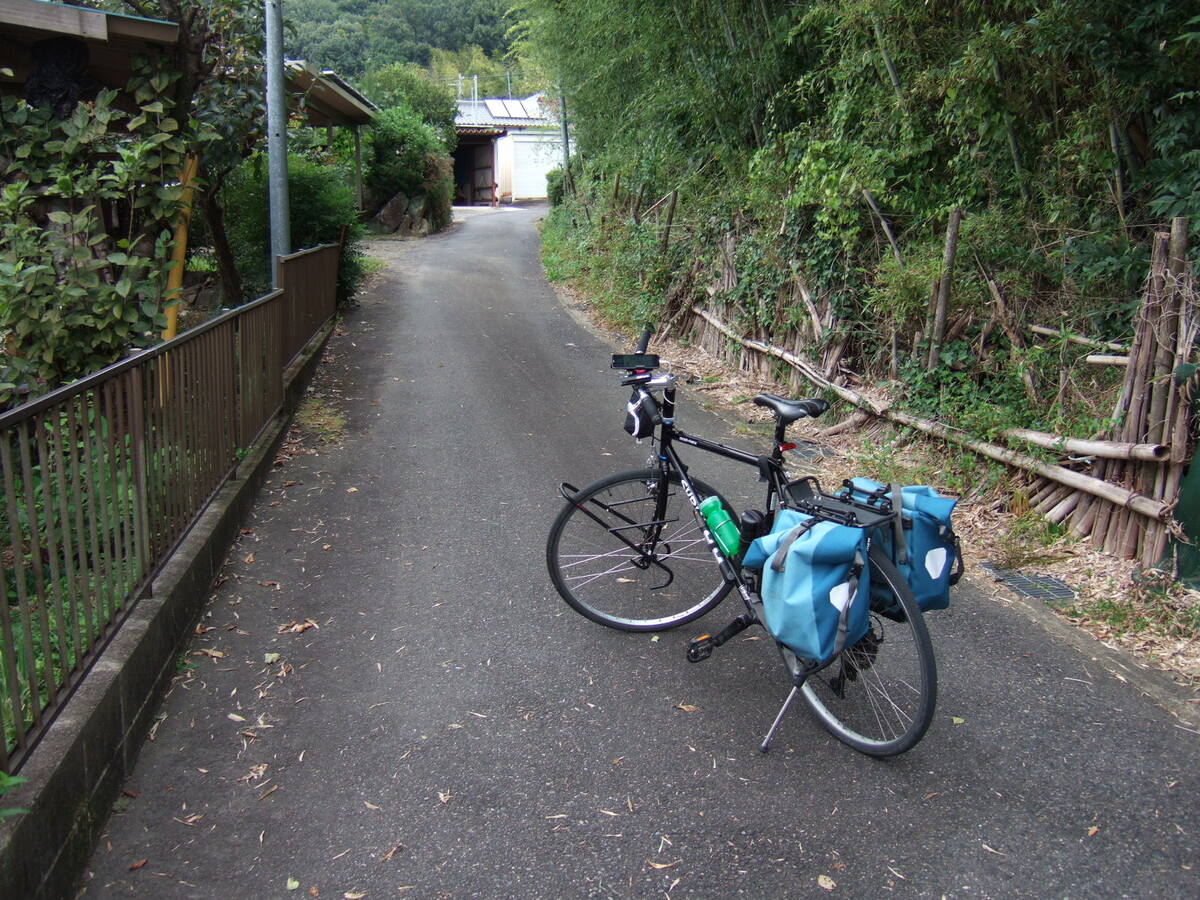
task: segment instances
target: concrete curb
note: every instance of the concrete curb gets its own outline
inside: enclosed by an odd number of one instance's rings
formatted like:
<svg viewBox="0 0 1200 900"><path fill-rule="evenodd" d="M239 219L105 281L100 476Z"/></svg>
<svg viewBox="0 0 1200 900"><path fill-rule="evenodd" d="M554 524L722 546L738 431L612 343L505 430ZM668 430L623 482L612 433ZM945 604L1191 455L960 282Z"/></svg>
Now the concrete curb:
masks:
<svg viewBox="0 0 1200 900"><path fill-rule="evenodd" d="M0 898L70 898L110 812L121 784L131 771L163 694L176 672L176 657L185 647L227 553L274 460L275 452L315 371L334 325L327 324L310 342L284 374L285 396L282 412L266 427L251 451L208 506L153 583L152 598L139 600L19 773L28 781L0 801L3 806L27 809L23 815L0 822Z"/></svg>

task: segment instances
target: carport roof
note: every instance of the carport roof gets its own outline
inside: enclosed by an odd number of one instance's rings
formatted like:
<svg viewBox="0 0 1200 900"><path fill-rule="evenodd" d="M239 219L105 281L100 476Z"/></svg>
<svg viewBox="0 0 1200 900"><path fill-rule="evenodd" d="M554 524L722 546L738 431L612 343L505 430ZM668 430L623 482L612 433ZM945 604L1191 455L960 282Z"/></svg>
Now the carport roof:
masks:
<svg viewBox="0 0 1200 900"><path fill-rule="evenodd" d="M0 75L0 90L19 93L32 71L31 45L52 37L70 37L86 42L89 53L88 72L95 81L107 88L124 89L132 73L130 60L135 54L171 50L178 42L179 24L102 11L41 0L0 0L0 64L12 70L13 76ZM286 62L287 78L291 94L304 96L304 115L308 124L315 126L368 124L373 120L378 108L332 71L320 71L301 60Z"/></svg>
<svg viewBox="0 0 1200 900"><path fill-rule="evenodd" d="M179 26L174 23L89 9L41 0L0 0L0 61L13 72L13 76L0 75L0 87L12 88L24 84L32 68L30 48L36 42L53 37L75 37L88 44L90 56L89 74L104 87L124 89L130 75L130 57L135 54L171 48L178 42Z"/></svg>

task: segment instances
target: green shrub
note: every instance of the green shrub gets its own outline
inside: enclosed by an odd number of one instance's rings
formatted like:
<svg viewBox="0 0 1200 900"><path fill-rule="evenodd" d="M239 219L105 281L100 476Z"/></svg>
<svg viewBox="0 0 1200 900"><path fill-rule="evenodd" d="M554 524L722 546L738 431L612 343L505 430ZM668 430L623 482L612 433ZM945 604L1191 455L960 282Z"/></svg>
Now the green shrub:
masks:
<svg viewBox="0 0 1200 900"><path fill-rule="evenodd" d="M451 198L451 172L444 144L431 127L421 120L420 116L406 104L382 111L368 132L364 180L375 204L381 205L401 191L410 197L428 196L434 208L444 207L448 215Z"/></svg>
<svg viewBox="0 0 1200 900"><path fill-rule="evenodd" d="M353 298L365 276L363 256L359 243L365 231L360 224L353 192L336 168L291 155L288 161L290 240L292 249L297 250L340 241L343 226L347 228L347 241L339 263L337 297L339 305L347 305ZM247 300L261 295L270 289L272 279L269 264L268 188L265 167L256 160L249 160L231 175L226 186L226 225Z"/></svg>
<svg viewBox="0 0 1200 900"><path fill-rule="evenodd" d="M557 207L562 203L565 186L564 170L560 167L551 170L546 174L547 194L550 207Z"/></svg>

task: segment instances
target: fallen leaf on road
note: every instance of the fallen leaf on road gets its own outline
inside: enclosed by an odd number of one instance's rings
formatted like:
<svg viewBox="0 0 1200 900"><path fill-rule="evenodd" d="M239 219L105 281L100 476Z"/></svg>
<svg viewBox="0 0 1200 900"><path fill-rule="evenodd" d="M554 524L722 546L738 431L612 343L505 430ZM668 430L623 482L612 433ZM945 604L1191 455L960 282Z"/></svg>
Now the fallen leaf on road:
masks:
<svg viewBox="0 0 1200 900"><path fill-rule="evenodd" d="M255 553L251 553L244 557L243 562L246 564L251 564L255 562Z"/></svg>
<svg viewBox="0 0 1200 900"><path fill-rule="evenodd" d="M402 842L397 842L390 850L381 857L381 861L389 861L396 853L408 849Z"/></svg>
<svg viewBox="0 0 1200 900"><path fill-rule="evenodd" d="M147 863L149 859L143 859L136 861L129 866L129 871L137 870L143 868Z"/></svg>
<svg viewBox="0 0 1200 900"><path fill-rule="evenodd" d="M271 580L265 580L259 582L260 586L271 588L275 590L281 590L281 586L280 582Z"/></svg>
<svg viewBox="0 0 1200 900"><path fill-rule="evenodd" d="M699 707L691 704L677 704L675 708L679 709L686 712L693 712L698 711Z"/></svg>
<svg viewBox="0 0 1200 900"><path fill-rule="evenodd" d="M273 653L264 654L264 662L268 664L272 664L278 662L281 658L281 654L273 652Z"/></svg>
<svg viewBox="0 0 1200 900"><path fill-rule="evenodd" d="M966 721L960 717L952 716L951 718L953 725L959 725L964 723Z"/></svg>
<svg viewBox="0 0 1200 900"><path fill-rule="evenodd" d="M648 859L648 864L655 869L660 870L672 868L678 865L681 861L680 859L669 863L659 863Z"/></svg>
<svg viewBox="0 0 1200 900"><path fill-rule="evenodd" d="M352 487L347 489L346 493L355 493L359 491L356 487Z"/></svg>
<svg viewBox="0 0 1200 900"><path fill-rule="evenodd" d="M227 714L227 718L233 721L238 722L244 722L246 721L245 717L234 713Z"/></svg>
<svg viewBox="0 0 1200 900"><path fill-rule="evenodd" d="M348 891L343 894L344 900L359 900L366 896L366 892L354 892Z"/></svg>
<svg viewBox="0 0 1200 900"><path fill-rule="evenodd" d="M823 889L827 891L832 891L836 886L836 882L829 876L823 874L818 877L818 885Z"/></svg>
<svg viewBox="0 0 1200 900"><path fill-rule="evenodd" d="M449 793L445 793L438 791L437 795L441 803L446 804L453 795Z"/></svg>
<svg viewBox="0 0 1200 900"><path fill-rule="evenodd" d="M1087 833L1089 837L1095 836L1099 830L1099 826L1092 826L1088 829Z"/></svg>
<svg viewBox="0 0 1200 900"><path fill-rule="evenodd" d="M319 628L318 624L310 617L301 622L293 620L288 623L278 626L277 633L281 634L290 633L301 633L309 629L315 628Z"/></svg>
<svg viewBox="0 0 1200 900"><path fill-rule="evenodd" d="M193 651L194 655L202 655L217 659L224 658L227 654L223 651L207 648L203 648L199 650Z"/></svg>
<svg viewBox="0 0 1200 900"><path fill-rule="evenodd" d="M367 801L364 801L365 806L369 809L376 811L380 811L381 807Z"/></svg>
<svg viewBox="0 0 1200 900"><path fill-rule="evenodd" d="M599 811L604 814L613 817L619 817L620 815L619 813L602 808Z"/></svg>
<svg viewBox="0 0 1200 900"><path fill-rule="evenodd" d="M279 785L273 785L261 794L257 799L261 801L279 789Z"/></svg>
<svg viewBox="0 0 1200 900"><path fill-rule="evenodd" d="M982 848L987 851L997 855L1005 856L1008 855L991 847L985 843L981 844Z"/></svg>
<svg viewBox="0 0 1200 900"><path fill-rule="evenodd" d="M286 890L291 891L297 890L300 886L300 882L296 879L292 877L289 877L286 882Z"/></svg>

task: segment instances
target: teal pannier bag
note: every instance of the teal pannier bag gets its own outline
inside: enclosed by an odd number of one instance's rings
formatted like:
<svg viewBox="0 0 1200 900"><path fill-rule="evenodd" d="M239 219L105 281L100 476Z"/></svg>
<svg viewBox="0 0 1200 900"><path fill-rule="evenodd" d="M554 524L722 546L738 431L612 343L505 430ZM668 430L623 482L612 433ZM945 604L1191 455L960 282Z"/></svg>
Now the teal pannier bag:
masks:
<svg viewBox="0 0 1200 900"><path fill-rule="evenodd" d="M778 511L771 533L754 541L746 552L742 566L763 569L760 588L766 627L775 639L801 658L823 664L844 648L855 644L869 629L869 577L865 531L820 520L788 508Z"/></svg>
<svg viewBox="0 0 1200 900"><path fill-rule="evenodd" d="M848 492L850 499L880 506L883 500L891 500L894 515L891 525L877 527L872 537L879 543L906 580L923 612L948 608L950 587L962 577L963 565L959 543L952 529L951 516L957 500L939 495L933 487L887 485L865 478L853 478ZM896 502L897 492L901 502Z"/></svg>

